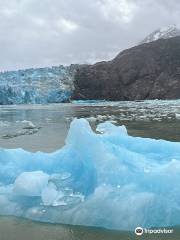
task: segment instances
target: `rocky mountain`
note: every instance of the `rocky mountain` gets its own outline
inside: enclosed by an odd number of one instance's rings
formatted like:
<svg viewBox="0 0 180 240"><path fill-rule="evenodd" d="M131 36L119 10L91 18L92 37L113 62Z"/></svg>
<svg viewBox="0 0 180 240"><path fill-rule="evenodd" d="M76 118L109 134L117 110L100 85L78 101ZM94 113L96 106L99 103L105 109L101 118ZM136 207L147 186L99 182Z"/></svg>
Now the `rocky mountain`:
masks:
<svg viewBox="0 0 180 240"><path fill-rule="evenodd" d="M180 36L180 29L175 25L171 25L169 26L160 28L156 30L147 36L144 40L140 42L140 44L147 43L158 40L159 39L166 39L178 36Z"/></svg>
<svg viewBox="0 0 180 240"><path fill-rule="evenodd" d="M72 65L67 67L63 66L48 68L43 68L31 69L7 72L0 73L0 104L16 104L39 103L43 104L52 103L67 102L72 99L104 100L133 100L156 99L175 99L180 98L180 36L173 37L180 34L180 30L173 26L156 31L149 35L146 39L142 41L142 44L123 51L115 58L111 61L105 62L100 62L93 65Z"/></svg>
<svg viewBox="0 0 180 240"><path fill-rule="evenodd" d="M74 87L75 87L73 98L76 99L95 99L118 100L133 100L156 99L175 99L180 98L180 36L172 38L159 40L133 47L122 52L114 59L108 62L102 62L91 65L84 65L79 67L75 75Z"/></svg>
<svg viewBox="0 0 180 240"><path fill-rule="evenodd" d="M48 68L44 68L30 69L15 71L4 72L0 73L0 104L16 104L37 103L56 103L69 101L70 96L71 97L73 89L73 78L75 70L78 65L72 65L68 67L62 66Z"/></svg>

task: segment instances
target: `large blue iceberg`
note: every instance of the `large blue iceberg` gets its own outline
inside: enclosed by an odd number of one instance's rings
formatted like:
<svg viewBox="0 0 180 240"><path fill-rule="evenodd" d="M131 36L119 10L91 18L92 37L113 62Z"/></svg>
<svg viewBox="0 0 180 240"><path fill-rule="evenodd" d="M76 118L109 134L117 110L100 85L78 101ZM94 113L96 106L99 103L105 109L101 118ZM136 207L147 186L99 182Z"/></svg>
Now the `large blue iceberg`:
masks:
<svg viewBox="0 0 180 240"><path fill-rule="evenodd" d="M99 124L95 132L93 132L88 122L84 119L75 119L71 124L69 132L66 140L66 145L60 150L50 154L39 152L35 153L27 152L21 149L16 149L12 150L4 149L0 149L0 214L20 216L36 220L51 222L106 227L104 228L131 230L138 226L146 227L159 226L170 226L180 224L180 143L128 136L125 126L116 126L109 122Z"/></svg>

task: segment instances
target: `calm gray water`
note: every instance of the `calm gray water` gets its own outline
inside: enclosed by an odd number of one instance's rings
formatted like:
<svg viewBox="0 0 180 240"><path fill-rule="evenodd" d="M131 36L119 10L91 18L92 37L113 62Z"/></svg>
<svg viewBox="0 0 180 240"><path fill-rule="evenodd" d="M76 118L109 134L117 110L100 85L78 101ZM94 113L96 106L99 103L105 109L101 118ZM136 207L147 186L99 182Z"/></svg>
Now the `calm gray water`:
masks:
<svg viewBox="0 0 180 240"><path fill-rule="evenodd" d="M78 102L66 104L36 105L0 106L0 147L7 148L23 148L30 151L40 151L51 152L60 148L63 146L70 124L73 118L86 118L90 123L94 129L97 124L108 120L117 125L121 125L124 124L127 128L129 134L134 136L149 137L159 139L164 139L172 141L180 141L180 100L174 101L156 101L128 102L96 102L92 103Z"/></svg>
<svg viewBox="0 0 180 240"><path fill-rule="evenodd" d="M180 228L178 227L173 228L174 231L173 234L145 234L142 236L137 236L132 232L118 231L108 230L100 228L96 228L79 226L75 226L55 224L49 224L29 221L29 220L20 219L12 217L0 217L0 240L140 240L138 239L147 240L180 240Z"/></svg>

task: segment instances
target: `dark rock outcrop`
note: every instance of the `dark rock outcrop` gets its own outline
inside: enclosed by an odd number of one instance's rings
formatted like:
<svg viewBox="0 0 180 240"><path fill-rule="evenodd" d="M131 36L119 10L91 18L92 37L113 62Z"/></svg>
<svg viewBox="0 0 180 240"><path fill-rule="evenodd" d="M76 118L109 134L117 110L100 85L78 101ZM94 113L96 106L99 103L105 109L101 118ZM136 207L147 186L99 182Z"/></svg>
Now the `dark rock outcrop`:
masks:
<svg viewBox="0 0 180 240"><path fill-rule="evenodd" d="M108 62L102 62L91 65L81 65L76 72L74 84L75 89L73 99L95 99L118 100L133 100L156 99L175 99L180 98L180 37L174 37L176 38L163 39L146 44L143 44L121 52L116 58Z"/></svg>

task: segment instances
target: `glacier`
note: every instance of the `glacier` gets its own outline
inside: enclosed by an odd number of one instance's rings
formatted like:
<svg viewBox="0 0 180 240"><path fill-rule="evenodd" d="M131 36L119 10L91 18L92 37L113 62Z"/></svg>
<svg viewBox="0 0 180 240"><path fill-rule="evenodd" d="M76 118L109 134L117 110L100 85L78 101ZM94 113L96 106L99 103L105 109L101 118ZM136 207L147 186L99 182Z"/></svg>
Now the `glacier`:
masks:
<svg viewBox="0 0 180 240"><path fill-rule="evenodd" d="M48 153L39 152L33 153L19 149L0 149L0 215L12 215L45 222L71 224L93 226L122 230L133 230L136 226L149 227L171 226L180 224L180 143L129 136L125 126L116 126L109 122L100 123L97 127L96 131L93 131L88 121L84 119L74 119L71 123L66 140L65 146L56 152Z"/></svg>
<svg viewBox="0 0 180 240"><path fill-rule="evenodd" d="M73 77L76 70L77 65L63 66L55 66L51 68L41 68L21 70L16 71L0 72L0 105L11 104L38 104L57 103L70 101L69 100L72 94L73 88Z"/></svg>

